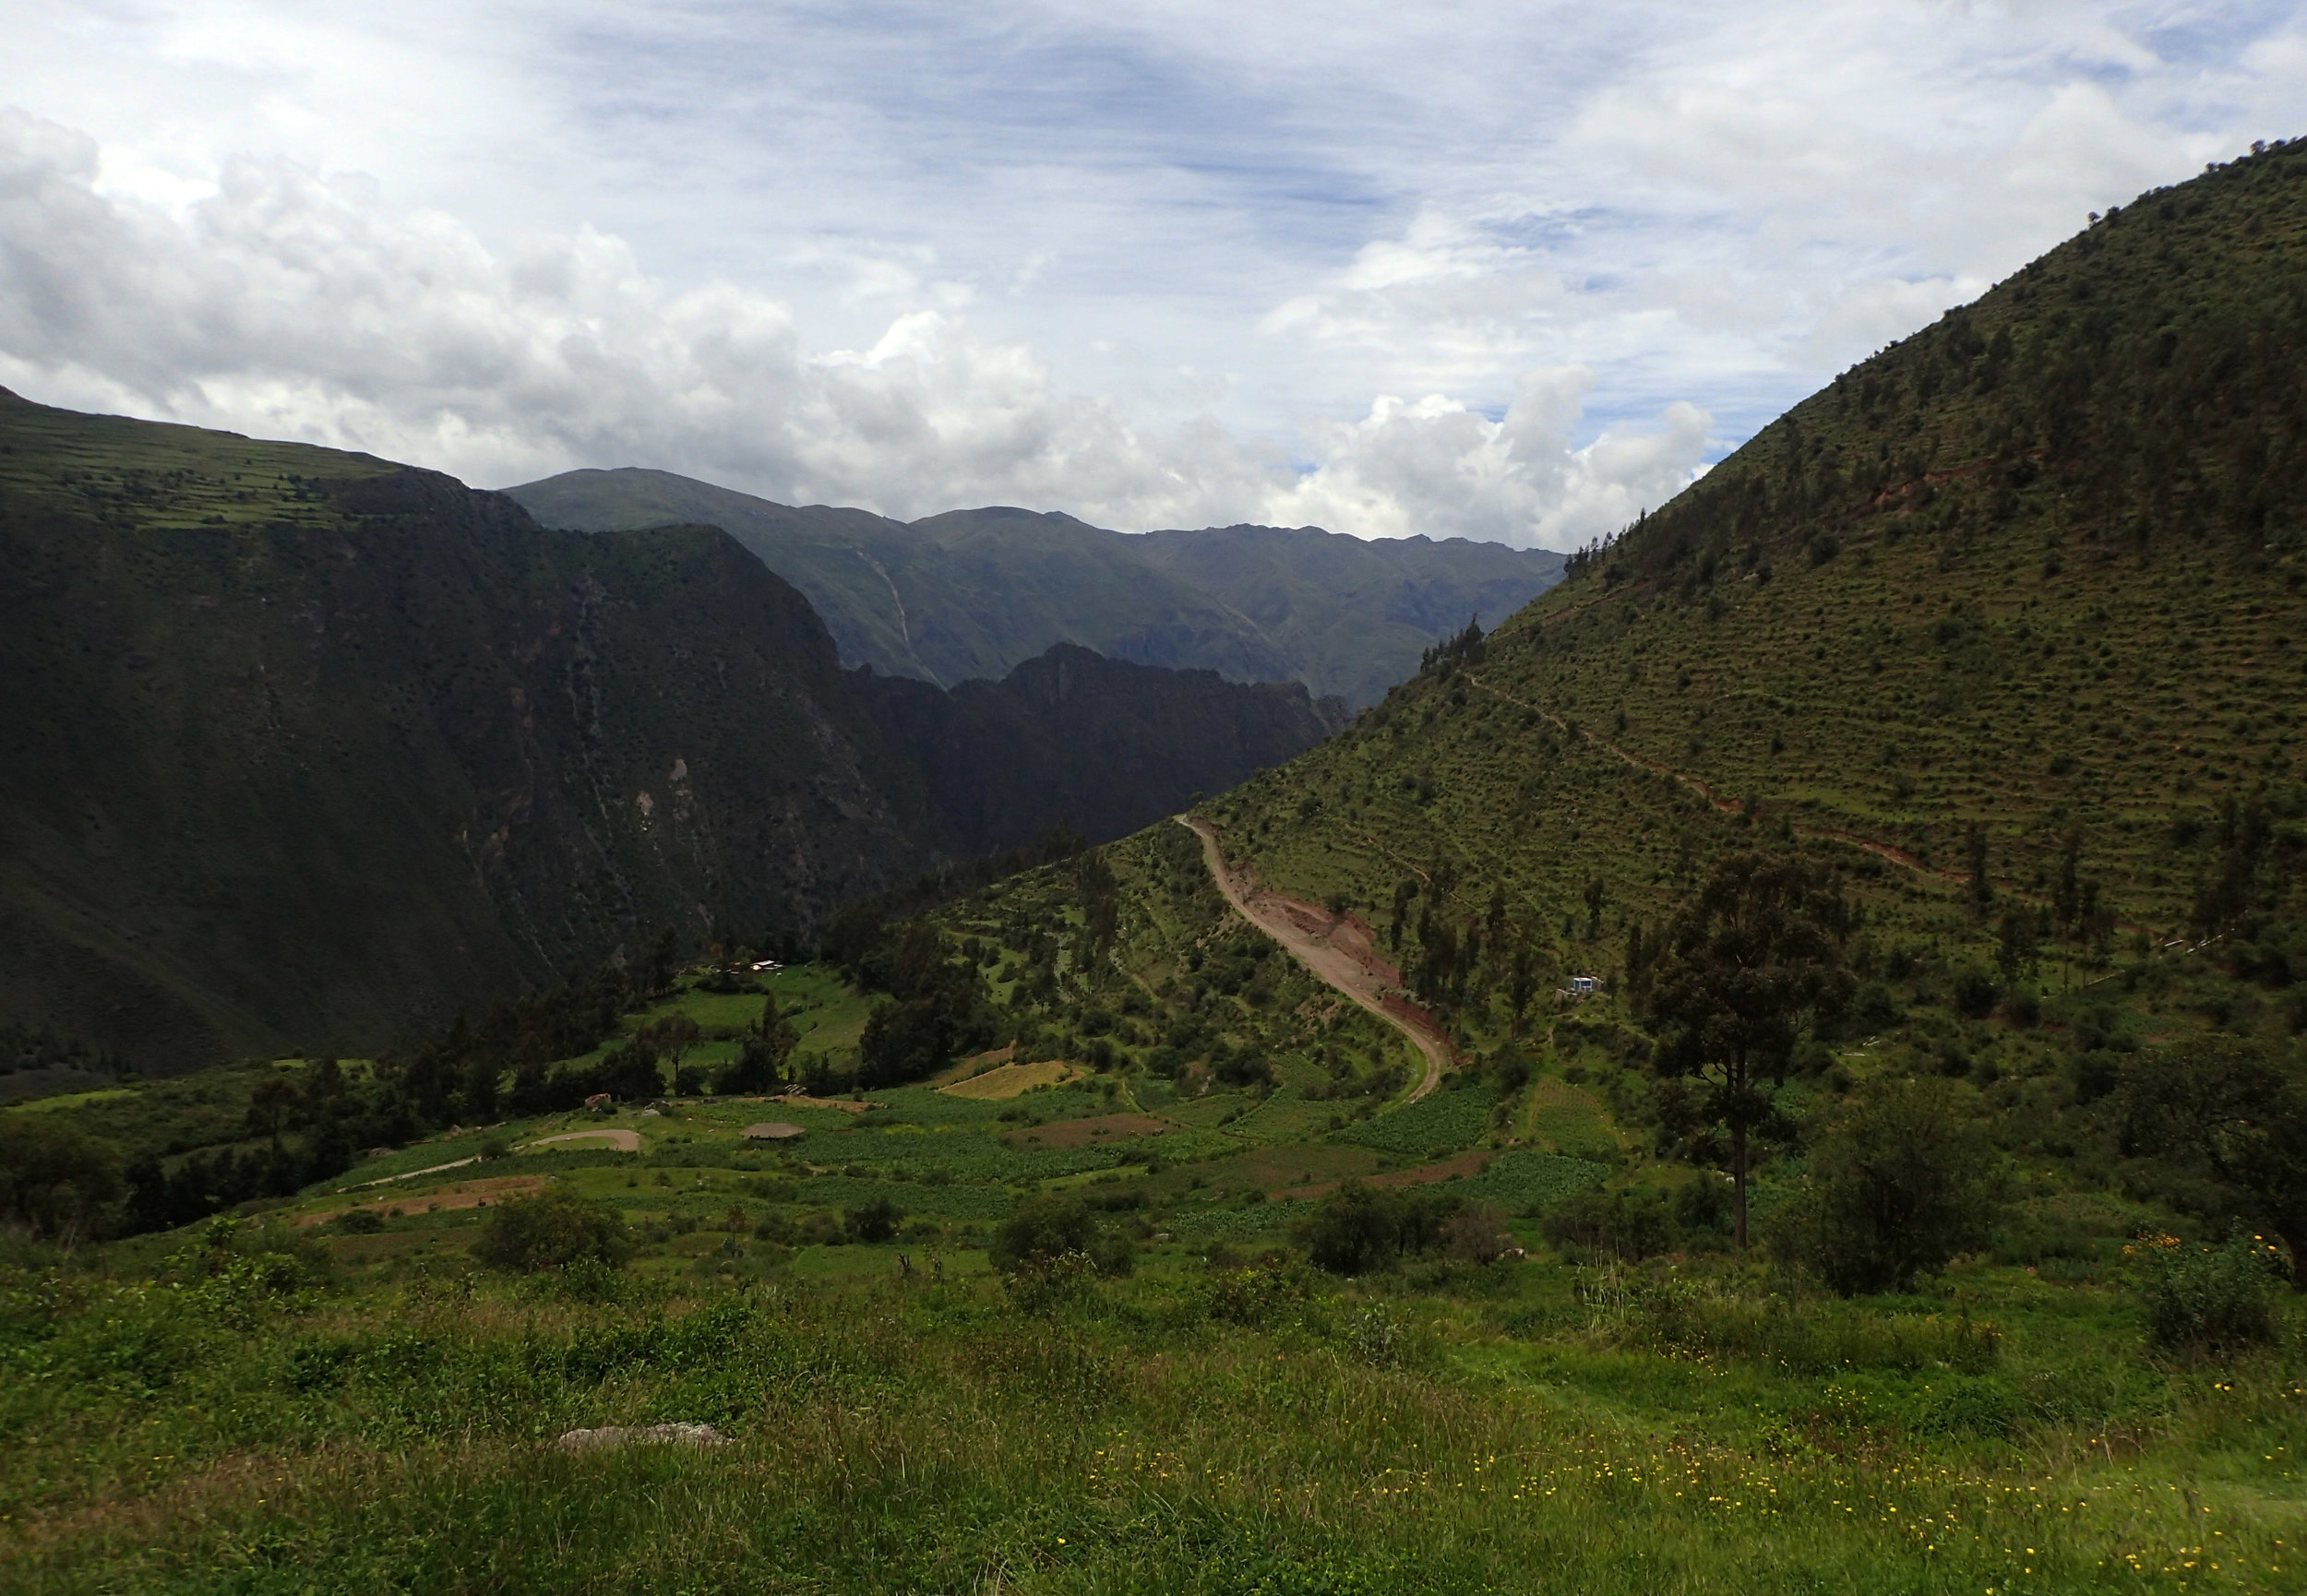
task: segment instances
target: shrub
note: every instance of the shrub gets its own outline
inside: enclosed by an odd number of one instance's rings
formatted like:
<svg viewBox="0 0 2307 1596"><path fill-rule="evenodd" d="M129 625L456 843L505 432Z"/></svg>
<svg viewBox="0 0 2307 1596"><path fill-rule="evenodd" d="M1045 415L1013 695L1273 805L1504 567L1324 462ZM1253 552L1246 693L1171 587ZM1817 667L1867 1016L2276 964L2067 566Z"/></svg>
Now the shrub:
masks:
<svg viewBox="0 0 2307 1596"><path fill-rule="evenodd" d="M57 1122L54 1115L17 1114L0 1117L0 1219L26 1227L36 1236L77 1237L94 1230L102 1211L124 1191L121 1155L114 1146Z"/></svg>
<svg viewBox="0 0 2307 1596"><path fill-rule="evenodd" d="M1133 1263L1132 1249L1127 1236L1103 1232L1085 1203L1074 1198L1048 1195L1022 1204L995 1231L989 1248L989 1260L996 1269L1008 1277L1046 1270L1070 1256L1084 1258L1098 1274L1120 1276L1130 1273Z"/></svg>
<svg viewBox="0 0 2307 1596"><path fill-rule="evenodd" d="M336 1229L346 1233L365 1234L380 1233L385 1227L384 1216L374 1209L353 1209L338 1215L332 1221Z"/></svg>
<svg viewBox="0 0 2307 1596"><path fill-rule="evenodd" d="M1954 1093L1947 1082L1932 1079L1892 1083L1827 1130L1809 1160L1808 1177L1788 1209L1779 1250L1811 1268L1841 1294L1907 1289L1918 1274L1937 1269L1958 1253L1984 1245L1999 1204L1999 1186L1990 1149L1982 1134L1960 1120Z"/></svg>
<svg viewBox="0 0 2307 1596"><path fill-rule="evenodd" d="M1608 1257L1628 1259L1649 1257L1671 1250L1676 1238L1663 1193L1649 1189L1607 1191L1591 1187L1564 1198L1546 1214L1542 1226L1548 1241L1564 1253L1592 1258Z"/></svg>
<svg viewBox="0 0 2307 1596"><path fill-rule="evenodd" d="M1354 1276L1393 1265L1405 1254L1427 1251L1441 1239L1441 1226L1461 1206L1456 1197L1417 1191L1378 1188L1349 1180L1297 1223L1297 1234L1312 1262L1327 1272Z"/></svg>
<svg viewBox="0 0 2307 1596"><path fill-rule="evenodd" d="M1022 1267L1002 1276L1004 1288L1013 1304L1030 1312L1050 1312L1092 1294L1099 1270L1086 1252L1068 1251Z"/></svg>
<svg viewBox="0 0 2307 1596"><path fill-rule="evenodd" d="M1460 1208L1442 1226L1443 1245L1451 1257L1465 1263L1487 1264L1496 1262L1515 1249L1515 1243L1508 1229L1504 1211L1492 1203L1476 1203Z"/></svg>
<svg viewBox="0 0 2307 1596"><path fill-rule="evenodd" d="M1264 1328L1305 1302L1311 1293L1312 1280L1302 1264L1283 1261L1214 1269L1208 1278L1205 1306L1211 1318L1250 1328Z"/></svg>
<svg viewBox="0 0 2307 1596"><path fill-rule="evenodd" d="M611 1261L596 1257L580 1257L560 1268L540 1271L523 1288L543 1299L596 1304L623 1302L632 1298L640 1282Z"/></svg>
<svg viewBox="0 0 2307 1596"><path fill-rule="evenodd" d="M893 1238L904 1213L888 1197L877 1197L856 1208L847 1210L844 1215L844 1227L850 1238L855 1242L872 1244L885 1243Z"/></svg>
<svg viewBox="0 0 2307 1596"><path fill-rule="evenodd" d="M2121 1085L2122 1067L2119 1056L2106 1051L2092 1051L2074 1056L2069 1062L2067 1070L2075 1101L2079 1103L2088 1104L2109 1096Z"/></svg>
<svg viewBox="0 0 2307 1596"><path fill-rule="evenodd" d="M1863 1037L1889 1031L1898 1025L1902 1016L1895 996L1882 982L1871 981L1859 987L1846 1016L1847 1025L1851 1033Z"/></svg>
<svg viewBox="0 0 2307 1596"><path fill-rule="evenodd" d="M1992 976L1978 969L1967 969L1956 973L1952 985L1954 1006L1964 1017L1975 1019L1983 1018L1990 1012L2002 993Z"/></svg>
<svg viewBox="0 0 2307 1596"><path fill-rule="evenodd" d="M1682 1233L1679 1239L1685 1249L1718 1245L1728 1235L1733 1217L1730 1195L1720 1181L1702 1172L1699 1177L1677 1190L1671 1205L1677 1227Z"/></svg>
<svg viewBox="0 0 2307 1596"><path fill-rule="evenodd" d="M2142 1314L2151 1344L2160 1351L2220 1357L2275 1340L2277 1331L2271 1299L2282 1265L2281 1252L2259 1236L2238 1236L2217 1247L2190 1247L2169 1235L2155 1235L2125 1247L2126 1255L2143 1259L2145 1266L2140 1295Z"/></svg>
<svg viewBox="0 0 2307 1596"><path fill-rule="evenodd" d="M513 1198L494 1210L473 1254L483 1262L507 1270L526 1271L565 1268L584 1258L610 1264L621 1261L629 1245L626 1222L615 1209L564 1190L547 1189L532 1197Z"/></svg>

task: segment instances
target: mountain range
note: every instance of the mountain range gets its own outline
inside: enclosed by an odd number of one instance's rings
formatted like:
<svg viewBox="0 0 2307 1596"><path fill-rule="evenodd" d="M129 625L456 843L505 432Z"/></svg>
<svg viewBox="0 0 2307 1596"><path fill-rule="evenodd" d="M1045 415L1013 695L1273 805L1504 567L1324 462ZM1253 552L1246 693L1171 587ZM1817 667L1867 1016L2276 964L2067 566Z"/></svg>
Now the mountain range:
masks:
<svg viewBox="0 0 2307 1596"><path fill-rule="evenodd" d="M1313 528L1234 527L1130 535L1095 528L1070 517L1000 506L953 512L906 523L852 508L793 507L656 470L577 470L505 490L546 525L584 530L637 530L676 521L719 525L807 596L830 626L844 661L943 685L998 676L1055 642L1078 643L1110 657L1163 666L1209 668L1236 682L1301 680L1316 697L1336 696L1358 709L1416 670L1423 650L1475 618L1492 625L1560 579L1562 554L1459 539L1362 540Z"/></svg>
<svg viewBox="0 0 2307 1596"><path fill-rule="evenodd" d="M513 500L367 456L48 408L0 394L0 1007L155 1070L294 1046L364 1051L674 928L694 944L721 925L807 935L846 901L1069 823L1094 839L1117 835L1314 744L1337 723L1297 683L1246 685L1046 645L1001 676L954 689L843 667L808 600L716 529L691 526L586 536L541 529Z"/></svg>

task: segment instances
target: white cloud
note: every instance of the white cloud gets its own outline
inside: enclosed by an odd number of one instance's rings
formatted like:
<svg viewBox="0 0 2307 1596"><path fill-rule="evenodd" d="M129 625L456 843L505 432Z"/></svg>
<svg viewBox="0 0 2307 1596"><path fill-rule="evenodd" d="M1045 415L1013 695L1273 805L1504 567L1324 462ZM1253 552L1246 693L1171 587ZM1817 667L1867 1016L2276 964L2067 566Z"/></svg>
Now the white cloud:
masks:
<svg viewBox="0 0 2307 1596"><path fill-rule="evenodd" d="M1838 368L1976 293L2105 208L2265 137L2307 131L2307 39L2295 10L2195 7L2189 0L1765 0L1734 8L1672 0L1620 8L1509 0L1417 9L1385 0L1334 0L1321 18L1213 0L1003 0L939 8L897 0L15 0L0 101L24 107L0 136L0 378L35 397L364 447L497 482L578 464L653 463L784 497L859 502L906 514L1001 499L1130 527L1253 518L1565 542L1620 523Z"/></svg>
<svg viewBox="0 0 2307 1596"><path fill-rule="evenodd" d="M931 309L899 314L868 349L808 351L788 304L723 281L679 292L650 280L625 243L595 232L529 240L519 255L500 259L456 220L435 213L392 218L370 183L329 183L285 164L236 161L185 215L96 192L92 140L11 112L0 126L0 371L57 399L331 443L501 482L600 461L658 465L799 502L857 503L905 517L987 501L1060 506L1127 529L1280 518L1382 536L1421 531L1526 542L1664 499L1695 464L1703 418L1678 412L1656 447L1570 444L1590 373L1546 373L1494 423L1438 395L1409 406L1381 399L1365 422L1321 433L1321 466L1304 476L1206 423L1150 438L1130 428L1109 403L1065 394L1026 346L974 340L963 322Z"/></svg>
<svg viewBox="0 0 2307 1596"><path fill-rule="evenodd" d="M1577 367L1528 374L1512 405L1494 422L1439 394L1411 403L1382 396L1360 422L1329 427L1319 440L1323 463L1289 488L1269 494L1264 518L1275 523L1350 526L1373 536L1461 536L1565 549L1619 529L1689 483L1701 470L1710 418L1686 402L1668 406L1655 434L1606 434L1581 449L1571 441L1594 375Z"/></svg>

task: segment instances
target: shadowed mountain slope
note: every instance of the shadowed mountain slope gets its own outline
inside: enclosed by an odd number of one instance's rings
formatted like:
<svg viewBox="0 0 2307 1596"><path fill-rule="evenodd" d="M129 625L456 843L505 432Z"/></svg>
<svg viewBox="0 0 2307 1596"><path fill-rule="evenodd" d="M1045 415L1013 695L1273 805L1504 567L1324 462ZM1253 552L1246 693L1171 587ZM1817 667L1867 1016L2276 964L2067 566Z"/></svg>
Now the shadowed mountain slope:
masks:
<svg viewBox="0 0 2307 1596"><path fill-rule="evenodd" d="M826 618L845 661L944 684L998 675L1055 642L1072 642L1136 663L1211 669L1234 681L1303 680L1313 693L1365 705L1416 670L1421 651L1476 614L1492 623L1560 579L1561 555L1455 539L1367 542L1314 529L1245 527L1132 536L1094 528L1068 516L1002 507L951 512L906 524L852 509L794 508L662 471L627 469L573 471L507 491L547 524L586 530L638 529L677 520L719 524L810 598Z"/></svg>
<svg viewBox="0 0 2307 1596"><path fill-rule="evenodd" d="M1301 667L1301 676L1316 693L1337 695L1357 707L1373 703L1416 671L1424 650L1473 620L1493 626L1560 578L1561 555L1460 539L1364 540L1311 528L1237 527L1153 532L1136 545L1147 563L1219 600L1249 621Z"/></svg>
<svg viewBox="0 0 2307 1596"><path fill-rule="evenodd" d="M1329 727L1304 691L1058 656L962 695L843 669L807 601L717 530L687 526L593 537L543 530L511 500L364 456L48 409L0 396L0 1006L161 1067L267 1048L367 1049L675 925L694 941L715 923L807 930L846 900L938 864L1019 842L1063 816L1094 838L1115 835L1315 742ZM1083 780L1081 747L1126 746L1135 782Z"/></svg>

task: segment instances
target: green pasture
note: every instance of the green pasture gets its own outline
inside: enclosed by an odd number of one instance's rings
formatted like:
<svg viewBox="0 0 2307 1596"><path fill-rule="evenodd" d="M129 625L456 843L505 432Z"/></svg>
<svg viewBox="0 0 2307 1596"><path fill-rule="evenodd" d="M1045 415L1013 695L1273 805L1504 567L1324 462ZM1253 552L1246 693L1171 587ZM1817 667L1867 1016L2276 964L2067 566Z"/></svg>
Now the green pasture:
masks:
<svg viewBox="0 0 2307 1596"><path fill-rule="evenodd" d="M2144 1353L2124 1281L2058 1285L2008 1265L1966 1263L1915 1295L1844 1303L1787 1292L1737 1262L1599 1273L1551 1260L1418 1267L1357 1282L1202 1263L1202 1252L1273 1234L1271 1212L1236 1206L1175 1219L1178 1242L1143 1246L1137 1273L1052 1304L1011 1296L967 1245L860 1245L803 1247L764 1270L699 1226L603 1289L492 1274L464 1261L447 1214L410 1222L398 1249L238 1235L221 1250L192 1231L147 1280L22 1257L0 1278L1 1411L13 1442L0 1473L0 1549L11 1590L982 1590L1392 1591L1484 1590L2277 1591L2299 1588L2292 1560L2307 1515L2295 1454L2307 1441L2307 1388L2295 1312L2279 1348L2217 1367L2159 1364ZM565 1429L674 1420L712 1423L734 1442L716 1451L643 1447L569 1458L549 1445ZM587 1189L619 1178L606 1164L570 1176Z"/></svg>

